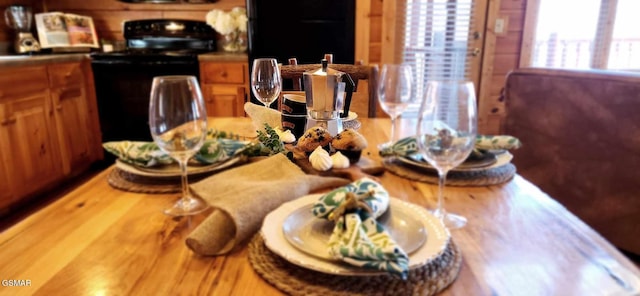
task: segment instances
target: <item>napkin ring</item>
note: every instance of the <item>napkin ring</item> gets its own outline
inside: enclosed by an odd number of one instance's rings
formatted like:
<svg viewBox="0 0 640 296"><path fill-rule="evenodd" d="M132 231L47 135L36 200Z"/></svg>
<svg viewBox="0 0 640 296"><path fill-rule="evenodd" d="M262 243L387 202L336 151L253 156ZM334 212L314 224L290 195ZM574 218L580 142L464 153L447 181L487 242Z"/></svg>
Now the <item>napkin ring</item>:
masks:
<svg viewBox="0 0 640 296"><path fill-rule="evenodd" d="M369 204L363 200L367 198L374 195L375 191L371 190L366 193L359 196L352 192L348 192L345 197L345 200L329 214L328 219L332 221L336 222L349 211L354 211L360 209L362 209L372 216L373 210Z"/></svg>

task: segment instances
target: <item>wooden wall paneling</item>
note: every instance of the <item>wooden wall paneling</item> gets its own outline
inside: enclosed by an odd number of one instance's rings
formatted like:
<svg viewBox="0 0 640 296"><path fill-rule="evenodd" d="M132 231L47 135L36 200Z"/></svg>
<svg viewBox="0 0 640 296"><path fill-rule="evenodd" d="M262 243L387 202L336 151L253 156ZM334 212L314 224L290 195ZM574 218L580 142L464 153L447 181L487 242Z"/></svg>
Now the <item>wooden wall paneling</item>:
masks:
<svg viewBox="0 0 640 296"><path fill-rule="evenodd" d="M505 54L501 55L496 55L494 62L494 70L493 75L504 75L508 74L512 70L518 68L518 64L519 56L516 54Z"/></svg>
<svg viewBox="0 0 640 296"><path fill-rule="evenodd" d="M502 133L502 125L507 115L505 107L505 103L501 95L501 91L503 88L506 80L506 76L510 71L519 67L519 61L521 57L522 41L523 40L522 33L525 27L525 9L531 2L536 0L500 0L499 7L498 17L505 18L509 20L506 27L506 34L496 36L495 47L493 58L493 70L490 80L488 90L482 94L486 100L483 104L482 119L482 126L487 133L492 133L497 134ZM495 24L488 23L487 26L492 28Z"/></svg>
<svg viewBox="0 0 640 296"><path fill-rule="evenodd" d="M531 65L531 58L535 33L535 25L537 21L538 12L539 4L539 0L528 0L524 9L524 19L522 37L522 41L519 54L519 67L527 67Z"/></svg>
<svg viewBox="0 0 640 296"><path fill-rule="evenodd" d="M501 36L496 39L496 46L495 53L496 55L507 54L513 54L517 55L519 54L522 41L521 31L511 31L504 35Z"/></svg>
<svg viewBox="0 0 640 296"><path fill-rule="evenodd" d="M484 42L482 54L482 58L480 76L478 88L478 132L482 134L495 134L496 131L489 129L488 120L489 122L490 107L492 99L490 96L489 91L491 87L491 78L494 74L494 62L496 47L496 40L497 38L494 29L495 23L499 10L500 4L500 0L488 0L486 11L486 26L484 30Z"/></svg>
<svg viewBox="0 0 640 296"><path fill-rule="evenodd" d="M354 61L362 61L365 65L369 63L369 52L371 20L370 17L371 0L356 0L355 32L355 46Z"/></svg>
<svg viewBox="0 0 640 296"><path fill-rule="evenodd" d="M48 11L61 11L90 16L94 19L94 23L99 37L103 39L114 40L122 40L122 23L128 20L162 18L172 18L196 20L205 20L206 13L213 9L229 10L236 6L245 7L245 0L221 0L212 4L130 4L121 2L114 0L86 0L82 1L70 0L41 0Z"/></svg>
<svg viewBox="0 0 640 296"><path fill-rule="evenodd" d="M401 0L385 0L383 4L381 48L381 56L380 63L393 63L398 61L395 61L396 47L396 33L396 25L395 25L397 1L403 1Z"/></svg>
<svg viewBox="0 0 640 296"><path fill-rule="evenodd" d="M209 11L165 11L163 12L162 13L162 18L173 19L198 20L201 21L205 21L206 19L206 15Z"/></svg>
<svg viewBox="0 0 640 296"><path fill-rule="evenodd" d="M383 4L383 0L371 0L370 12L369 53L369 63L374 64L380 64L381 60L381 54L382 32L383 32L382 25L382 16L383 12L382 10Z"/></svg>
<svg viewBox="0 0 640 296"><path fill-rule="evenodd" d="M99 38L113 40L123 40L122 31L124 22L129 20L144 19L162 18L162 11L121 11L99 10L90 11L78 10L65 10L65 12L86 15L92 17L98 34Z"/></svg>
<svg viewBox="0 0 640 296"><path fill-rule="evenodd" d="M521 11L525 9L525 5L531 0L502 0L500 4L500 10L517 10Z"/></svg>

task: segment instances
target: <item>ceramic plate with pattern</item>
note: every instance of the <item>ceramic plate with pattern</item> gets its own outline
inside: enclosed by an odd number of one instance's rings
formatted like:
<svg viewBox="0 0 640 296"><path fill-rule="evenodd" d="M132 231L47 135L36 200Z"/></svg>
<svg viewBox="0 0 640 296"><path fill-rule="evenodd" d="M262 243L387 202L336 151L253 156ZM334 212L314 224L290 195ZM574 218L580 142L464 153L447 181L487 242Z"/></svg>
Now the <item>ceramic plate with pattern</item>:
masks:
<svg viewBox="0 0 640 296"><path fill-rule="evenodd" d="M334 222L315 217L312 212L313 202L296 210L289 215L285 220L283 224L283 229L285 234L285 238L294 246L307 254L330 260L334 260L329 253L327 244L335 226ZM420 220L415 216L412 208L405 203L398 203L395 199L391 199L390 204L390 208L376 220L389 232L389 233L400 247L409 255L423 245L427 238L426 232Z"/></svg>
<svg viewBox="0 0 640 296"><path fill-rule="evenodd" d="M315 256L310 255L305 251L301 250L288 241L285 235L284 226L288 219L303 207L310 210L321 194L311 194L297 199L282 205L265 217L261 230L267 248L290 263L309 269L329 274L349 276L367 276L385 274L387 272L363 269L340 261L328 260ZM426 240L409 255L409 269L418 268L430 262L442 254L450 238L450 233L439 220L422 207L393 198L390 198L390 206L392 213L398 210L398 216L412 216L406 219L416 220L424 230ZM310 214L313 219L319 219ZM385 219L383 214L379 219Z"/></svg>

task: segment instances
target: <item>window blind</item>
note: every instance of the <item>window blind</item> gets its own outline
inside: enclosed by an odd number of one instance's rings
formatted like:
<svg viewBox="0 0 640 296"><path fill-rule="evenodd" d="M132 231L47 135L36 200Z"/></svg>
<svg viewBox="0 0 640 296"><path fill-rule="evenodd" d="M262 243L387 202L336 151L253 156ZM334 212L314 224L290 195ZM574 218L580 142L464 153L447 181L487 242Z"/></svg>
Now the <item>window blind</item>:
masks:
<svg viewBox="0 0 640 296"><path fill-rule="evenodd" d="M424 95L427 81L438 79L470 79L470 58L473 48L470 43L474 19L474 5L472 0L404 0L399 2L399 11L404 12L403 17L397 17L396 32L401 37L402 49L395 53L401 56L395 59L412 66L414 82L412 88L416 101L408 108L406 113L417 112Z"/></svg>

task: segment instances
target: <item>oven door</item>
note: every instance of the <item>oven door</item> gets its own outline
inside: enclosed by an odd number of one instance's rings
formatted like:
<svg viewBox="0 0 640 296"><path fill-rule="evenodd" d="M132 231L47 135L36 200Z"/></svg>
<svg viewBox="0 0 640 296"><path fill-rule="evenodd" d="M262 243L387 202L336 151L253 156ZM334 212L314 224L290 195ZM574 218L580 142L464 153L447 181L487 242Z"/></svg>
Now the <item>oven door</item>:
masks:
<svg viewBox="0 0 640 296"><path fill-rule="evenodd" d="M148 123L148 108L152 81L155 76L170 75L188 75L199 76L199 69L197 59L181 60L145 60L137 61L129 59L118 60L102 59L93 59L92 62L103 142L124 140L141 141L152 141Z"/></svg>

